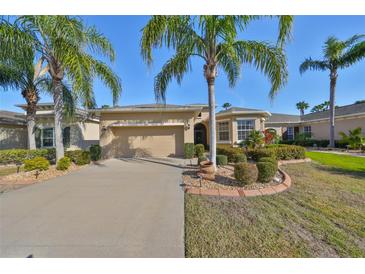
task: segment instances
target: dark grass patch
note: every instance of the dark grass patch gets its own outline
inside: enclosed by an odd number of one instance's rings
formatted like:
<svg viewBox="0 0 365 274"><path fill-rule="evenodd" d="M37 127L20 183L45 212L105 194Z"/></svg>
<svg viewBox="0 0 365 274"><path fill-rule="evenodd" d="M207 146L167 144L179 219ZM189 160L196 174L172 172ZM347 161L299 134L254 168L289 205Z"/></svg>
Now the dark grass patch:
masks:
<svg viewBox="0 0 365 274"><path fill-rule="evenodd" d="M186 257L365 257L365 178L358 174L340 174L315 164L303 164L289 165L284 167L293 180L293 186L287 191L277 195L236 199L185 195L185 221Z"/></svg>

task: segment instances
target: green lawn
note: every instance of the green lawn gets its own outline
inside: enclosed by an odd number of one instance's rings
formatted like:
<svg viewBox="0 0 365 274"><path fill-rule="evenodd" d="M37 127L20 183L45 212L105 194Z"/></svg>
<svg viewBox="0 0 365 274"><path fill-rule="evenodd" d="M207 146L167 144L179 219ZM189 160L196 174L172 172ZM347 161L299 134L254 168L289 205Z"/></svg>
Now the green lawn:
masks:
<svg viewBox="0 0 365 274"><path fill-rule="evenodd" d="M185 240L187 257L365 257L365 173L356 173L328 167L313 163L287 165L283 167L291 177L294 184L288 191L271 196L243 198L222 198L185 194Z"/></svg>
<svg viewBox="0 0 365 274"><path fill-rule="evenodd" d="M330 166L343 169L350 171L356 171L365 172L365 158L363 157L356 157L348 155L342 155L330 153L312 152L307 151L309 152L306 152L306 156L317 162L321 163L321 164Z"/></svg>

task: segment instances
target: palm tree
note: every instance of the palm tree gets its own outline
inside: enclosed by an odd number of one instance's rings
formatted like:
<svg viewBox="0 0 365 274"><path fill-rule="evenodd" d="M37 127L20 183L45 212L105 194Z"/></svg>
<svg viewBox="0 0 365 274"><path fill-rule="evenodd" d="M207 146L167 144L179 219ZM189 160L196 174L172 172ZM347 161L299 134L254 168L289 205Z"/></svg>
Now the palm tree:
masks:
<svg viewBox="0 0 365 274"><path fill-rule="evenodd" d="M27 104L26 111L26 115L28 138L28 149L36 149L35 134L35 124L36 106L40 98L38 93L42 91L45 85L48 80L45 75L47 73L47 69L42 67L42 60L39 60L34 66L33 61L35 55L31 54L26 57L26 60L21 61L14 59L2 60L0 63L0 86L4 89L19 89Z"/></svg>
<svg viewBox="0 0 365 274"><path fill-rule="evenodd" d="M361 127L357 127L357 128L347 131L349 132L348 135L341 131L339 134L342 138L343 141L348 143L350 148L354 149L358 149L362 147L365 143L365 136L362 135L362 129Z"/></svg>
<svg viewBox="0 0 365 274"><path fill-rule="evenodd" d="M215 167L216 154L215 82L219 67L226 73L230 86L234 87L240 75L240 70L243 63L253 64L259 70L268 76L272 86L269 94L272 98L276 93L287 81L286 59L282 49L283 44L289 37L292 24L293 16L279 16L279 31L278 46L273 46L264 42L241 40L237 39L238 32L244 30L250 22L261 17L255 16L153 16L144 28L141 41L141 52L144 59L148 64L152 64L152 50L164 45L175 50L175 55L165 63L160 73L155 78L154 89L156 100L165 102L165 96L168 83L175 77L180 85L185 73L191 69L191 57L199 57L203 62L203 72L208 85L210 144L210 159Z"/></svg>
<svg viewBox="0 0 365 274"><path fill-rule="evenodd" d="M307 59L301 64L299 69L301 74L308 70L329 71L330 81L330 108L329 126L330 128L330 147L334 147L335 125L335 95L337 78L339 69L343 69L351 66L365 57L365 46L364 35L355 35L344 41L339 40L335 37L330 37L325 41L324 50L323 49L324 56L323 60L313 60L310 58Z"/></svg>
<svg viewBox="0 0 365 274"><path fill-rule="evenodd" d="M14 51L17 44L30 44L38 54L46 63L48 67L48 71L52 81L54 107L56 158L58 160L64 156L64 149L62 141L62 136L63 96L64 86L63 81L67 80L70 84L72 92L78 95L85 107L93 107L95 104L93 89L93 81L96 75L111 89L113 97L113 102L115 105L121 92L121 86L119 78L116 76L106 63L96 59L92 54L100 54L108 58L112 63L115 59L115 53L109 40L95 29L95 27L87 27L80 18L69 16L19 16L12 25L13 29L20 30L20 34L12 35L14 33L4 33L0 28L1 48L10 51Z"/></svg>
<svg viewBox="0 0 365 274"><path fill-rule="evenodd" d="M304 110L308 109L309 108L309 104L308 103L304 101L301 101L297 103L296 106L299 111L300 109L300 115L303 116L304 114Z"/></svg>
<svg viewBox="0 0 365 274"><path fill-rule="evenodd" d="M223 104L222 107L223 108L226 110L232 106L230 103L227 102Z"/></svg>

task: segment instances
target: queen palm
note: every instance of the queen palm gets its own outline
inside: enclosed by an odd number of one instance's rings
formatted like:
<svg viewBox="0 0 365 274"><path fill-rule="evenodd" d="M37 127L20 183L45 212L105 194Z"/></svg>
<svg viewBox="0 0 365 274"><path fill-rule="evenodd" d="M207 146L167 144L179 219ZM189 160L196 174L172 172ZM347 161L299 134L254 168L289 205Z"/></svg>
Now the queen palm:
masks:
<svg viewBox="0 0 365 274"><path fill-rule="evenodd" d="M40 98L38 93L43 90L48 79L46 77L47 69L42 67L42 60L39 60L35 65L33 64L34 56L33 54L26 56L27 60L18 61L14 59L10 60L2 60L0 63L0 86L5 89L16 89L20 90L22 95L26 101L27 105L26 110L26 115L28 138L28 149L36 149L35 134L35 124L36 106Z"/></svg>
<svg viewBox="0 0 365 274"><path fill-rule="evenodd" d="M292 16L281 16L279 20L279 30L278 46L273 46L264 42L241 40L237 38L238 33L244 30L251 21L260 18L256 16L153 16L144 28L141 43L142 56L149 65L153 62L152 49L164 46L174 49L175 53L173 57L164 64L161 71L155 78L154 90L157 101L165 101L165 96L168 83L175 77L180 85L185 73L191 69L191 57L199 57L203 62L203 73L208 85L210 144L210 159L215 167L216 155L215 81L218 74L218 66L226 73L230 86L234 87L240 75L240 70L243 63L253 64L255 68L267 75L272 85L270 92L271 98L287 80L286 59L281 47L290 34L292 20Z"/></svg>
<svg viewBox="0 0 365 274"><path fill-rule="evenodd" d="M304 115L304 111L309 108L309 104L308 103L304 101L301 101L297 103L296 106L299 111L300 111L300 115L302 116Z"/></svg>
<svg viewBox="0 0 365 274"><path fill-rule="evenodd" d="M65 79L70 85L72 92L77 94L77 97L81 99L86 107L92 107L95 103L93 89L93 80L97 76L111 89L113 97L113 103L117 103L121 90L121 86L119 78L115 75L107 64L95 58L92 54L100 54L107 58L112 62L115 60L115 53L111 44L105 36L100 33L93 27L87 27L80 18L69 16L21 16L13 23L13 28L21 30L21 34L13 37L7 38L1 44L7 42L6 49L13 51L17 44L31 44L40 57L44 59L48 67L48 71L52 81L52 85L54 105L56 159L58 160L64 156L64 149L62 139L63 91L64 87L63 82Z"/></svg>
<svg viewBox="0 0 365 274"><path fill-rule="evenodd" d="M334 37L329 37L325 42L323 50L324 58L321 60L314 60L310 58L306 59L300 66L300 72L301 74L308 70L327 71L329 72L330 82L330 94L329 98L330 104L329 108L330 112L329 118L330 138L330 147L334 147L335 125L335 100L336 86L338 75L338 70L349 67L365 57L365 46L364 35L355 35L346 40L342 41Z"/></svg>

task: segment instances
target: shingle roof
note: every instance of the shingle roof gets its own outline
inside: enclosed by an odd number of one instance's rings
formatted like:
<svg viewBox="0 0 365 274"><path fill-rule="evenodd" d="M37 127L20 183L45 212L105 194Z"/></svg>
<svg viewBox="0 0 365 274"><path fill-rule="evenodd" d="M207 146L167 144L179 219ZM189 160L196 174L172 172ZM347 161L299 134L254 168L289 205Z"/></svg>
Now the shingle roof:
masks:
<svg viewBox="0 0 365 274"><path fill-rule="evenodd" d="M300 122L300 116L298 115L294 115L278 113L270 113L272 114L271 116L267 118L266 123L278 123L282 122L285 123L296 122Z"/></svg>
<svg viewBox="0 0 365 274"><path fill-rule="evenodd" d="M24 125L26 124L25 115L21 113L13 112L4 110L0 110L0 124L13 125Z"/></svg>
<svg viewBox="0 0 365 274"><path fill-rule="evenodd" d="M365 113L365 103L357 103L359 104L354 104L342 106L335 109L335 116L351 115L361 113ZM312 113L307 114L301 117L301 121L306 121L329 118L329 111L327 111L329 110Z"/></svg>
<svg viewBox="0 0 365 274"><path fill-rule="evenodd" d="M249 108L235 107L231 107L226 110L219 111L217 114L230 113L230 112L241 111L263 111L265 110L255 109Z"/></svg>

